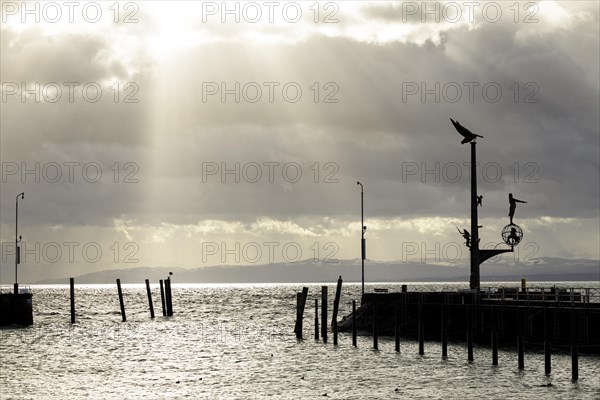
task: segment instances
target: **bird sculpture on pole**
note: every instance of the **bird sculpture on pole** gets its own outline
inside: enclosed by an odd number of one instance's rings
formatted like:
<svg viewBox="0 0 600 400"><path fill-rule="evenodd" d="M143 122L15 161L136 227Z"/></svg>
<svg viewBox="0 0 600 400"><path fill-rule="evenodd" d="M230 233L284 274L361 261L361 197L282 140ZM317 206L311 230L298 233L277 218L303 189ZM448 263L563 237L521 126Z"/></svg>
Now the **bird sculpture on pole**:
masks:
<svg viewBox="0 0 600 400"><path fill-rule="evenodd" d="M465 138L461 141L461 144L463 144L471 142L477 138L478 137L484 138L483 137L483 136L476 134L473 133L468 129L463 126L457 121L452 120L452 118L450 118L451 121L456 130Z"/></svg>

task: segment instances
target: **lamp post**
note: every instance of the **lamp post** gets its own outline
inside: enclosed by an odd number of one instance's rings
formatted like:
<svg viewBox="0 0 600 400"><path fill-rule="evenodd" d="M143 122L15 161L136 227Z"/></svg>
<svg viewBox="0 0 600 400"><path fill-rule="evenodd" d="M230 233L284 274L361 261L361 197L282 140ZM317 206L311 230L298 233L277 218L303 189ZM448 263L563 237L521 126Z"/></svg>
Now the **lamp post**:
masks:
<svg viewBox="0 0 600 400"><path fill-rule="evenodd" d="M361 261L362 283L362 293L364 296L364 284L365 280L364 269L364 262L366 258L366 242L364 236L366 230L366 226L364 224L364 189L362 183L358 182L357 181L357 185L360 185L361 189Z"/></svg>
<svg viewBox="0 0 600 400"><path fill-rule="evenodd" d="M16 203L15 226L15 272L14 295L18 294L18 265L20 262L20 251L18 245L19 241L22 238L18 236L18 203L19 197L24 200L24 191L16 196Z"/></svg>

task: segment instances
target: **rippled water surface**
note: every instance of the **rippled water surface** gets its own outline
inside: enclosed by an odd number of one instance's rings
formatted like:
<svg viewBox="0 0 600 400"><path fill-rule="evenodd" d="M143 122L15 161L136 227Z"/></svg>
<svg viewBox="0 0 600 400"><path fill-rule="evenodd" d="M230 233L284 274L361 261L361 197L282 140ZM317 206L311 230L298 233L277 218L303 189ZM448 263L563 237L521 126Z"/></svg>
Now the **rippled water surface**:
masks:
<svg viewBox="0 0 600 400"><path fill-rule="evenodd" d="M600 357L580 357L580 381L571 383L570 357L566 354L553 355L553 374L549 377L544 376L543 354L526 353L526 371L518 372L515 352L500 351L498 367L492 367L490 349L475 348L475 362L467 364L465 347L459 344L450 344L448 360L441 360L440 343L426 343L426 356L419 356L416 342L403 341L401 354L395 353L392 339L380 338L379 351L373 351L371 337L359 337L358 348L352 348L350 335L341 334L338 347L313 341L314 298L320 298L320 285L310 285L304 328L305 340L298 342L293 334L296 294L303 285L173 285L174 317L162 318L159 289L155 284L152 289L157 318L150 320L144 285L123 285L127 322L121 322L116 285L83 285L76 288L77 324L70 325L68 286L33 286L34 327L0 329L0 399L130 399L153 398L230 399L282 398L299 399L322 398L350 399L439 398L600 399ZM343 284L340 317L350 312L352 299L359 300L360 284ZM460 287L455 284L414 284L410 290L437 290ZM378 283L377 287L399 290L399 285ZM330 285L329 291L331 303L336 286Z"/></svg>

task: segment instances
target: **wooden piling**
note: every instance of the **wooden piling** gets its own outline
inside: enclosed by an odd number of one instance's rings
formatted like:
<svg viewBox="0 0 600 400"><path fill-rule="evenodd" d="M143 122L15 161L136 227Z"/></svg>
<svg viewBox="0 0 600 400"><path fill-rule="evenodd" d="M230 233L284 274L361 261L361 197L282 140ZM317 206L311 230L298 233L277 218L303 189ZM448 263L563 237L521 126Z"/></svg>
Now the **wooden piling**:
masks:
<svg viewBox="0 0 600 400"><path fill-rule="evenodd" d="M334 301L334 305L332 319L333 342L334 346L338 344L338 325L337 318L339 307L339 303L341 294L342 282L342 278L340 275L337 283L335 296Z"/></svg>
<svg viewBox="0 0 600 400"><path fill-rule="evenodd" d="M442 305L441 327L442 333L441 331L442 347L442 358L447 358L447 347L448 343L447 326L447 311L448 313L447 307L448 295L444 295L444 301Z"/></svg>
<svg viewBox="0 0 600 400"><path fill-rule="evenodd" d="M422 294L418 293L418 329L419 355L424 355L424 331L423 310L422 312L423 304L423 298Z"/></svg>
<svg viewBox="0 0 600 400"><path fill-rule="evenodd" d="M491 319L492 329L491 336L492 358L492 366L498 366L498 325L497 316L494 308L492 308L491 313Z"/></svg>
<svg viewBox="0 0 600 400"><path fill-rule="evenodd" d="M170 278L168 278L164 281L165 283L165 296L166 306L167 316L170 316L169 317L173 315L172 300L171 282Z"/></svg>
<svg viewBox="0 0 600 400"><path fill-rule="evenodd" d="M468 362L473 362L474 359L473 354L473 341L472 318L472 309L473 305L471 304L467 304L466 306L467 318L467 342L468 358Z"/></svg>
<svg viewBox="0 0 600 400"><path fill-rule="evenodd" d="M578 380L578 325L577 316L574 311L574 307L571 310L571 349L572 371L572 381L574 382Z"/></svg>
<svg viewBox="0 0 600 400"><path fill-rule="evenodd" d="M122 317L122 321L125 322L126 320L125 307L124 305L123 294L122 292L120 279L116 279L117 286L119 299L120 304L120 308Z"/></svg>
<svg viewBox="0 0 600 400"><path fill-rule="evenodd" d="M75 297L74 282L74 278L70 278L70 309L71 323L75 323Z"/></svg>
<svg viewBox="0 0 600 400"><path fill-rule="evenodd" d="M548 332L549 319L548 312L548 308L547 305L544 309L544 355L545 375L551 375L551 345L550 336Z"/></svg>
<svg viewBox="0 0 600 400"><path fill-rule="evenodd" d="M399 310L400 306L399 308L398 302L395 302L394 307L394 312L395 334L395 350L396 352L400 352L400 331Z"/></svg>
<svg viewBox="0 0 600 400"><path fill-rule="evenodd" d="M523 328L523 324L521 316L521 311L518 306L517 313L517 330L518 334L517 339L518 363L518 369L523 371L524 367L524 345Z"/></svg>
<svg viewBox="0 0 600 400"><path fill-rule="evenodd" d="M320 340L319 339L319 325L318 306L318 299L315 299L315 308L314 327L314 336L316 341Z"/></svg>
<svg viewBox="0 0 600 400"><path fill-rule="evenodd" d="M324 343L327 343L327 300L328 286L322 286L321 290L321 294L322 298L321 299L321 336Z"/></svg>
<svg viewBox="0 0 600 400"><path fill-rule="evenodd" d="M352 303L352 345L357 348L357 334L356 313L356 300L353 300Z"/></svg>
<svg viewBox="0 0 600 400"><path fill-rule="evenodd" d="M296 319L295 330L296 338L298 339L302 339L302 313L301 309L302 305L302 292L297 292L296 301L297 299L296 310Z"/></svg>
<svg viewBox="0 0 600 400"><path fill-rule="evenodd" d="M372 318L373 318L372 324L373 322L373 346L374 350L378 350L378 330L377 309L377 304L375 301L373 304Z"/></svg>
<svg viewBox="0 0 600 400"><path fill-rule="evenodd" d="M152 318L155 318L151 292L150 287L149 279L145 279L146 288L149 306L151 319Z"/></svg>
<svg viewBox="0 0 600 400"><path fill-rule="evenodd" d="M159 280L160 288L161 299L162 311L163 316L167 316L166 312L165 293L163 283L163 279Z"/></svg>
<svg viewBox="0 0 600 400"><path fill-rule="evenodd" d="M296 309L297 311L296 322L294 330L298 339L303 339L303 316L307 297L308 293L308 287L303 287L302 292L297 292L297 304Z"/></svg>

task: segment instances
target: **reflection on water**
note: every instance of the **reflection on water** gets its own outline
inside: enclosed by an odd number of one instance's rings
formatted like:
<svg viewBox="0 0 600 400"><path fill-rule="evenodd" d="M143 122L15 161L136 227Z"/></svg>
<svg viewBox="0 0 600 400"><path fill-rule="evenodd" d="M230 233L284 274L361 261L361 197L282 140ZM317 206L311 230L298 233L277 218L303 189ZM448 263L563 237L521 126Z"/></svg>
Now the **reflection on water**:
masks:
<svg viewBox="0 0 600 400"><path fill-rule="evenodd" d="M337 347L312 341L313 304L315 298L320 298L320 285L311 284L304 325L306 341L297 342L293 334L296 294L303 285L173 285L174 316L168 319L161 316L158 285L152 287L157 318L150 320L144 285L123 285L128 322L121 323L116 285L89 285L76 287L77 324L69 324L69 286L33 286L35 325L27 329L0 329L1 368L0 373L0 399L24 398L47 399L70 398L128 399L151 398L235 398L244 399L267 398L317 398L327 393L328 398L350 399L433 398L600 398L600 357L580 357L580 382L570 382L570 358L566 353L553 356L553 375L544 377L543 354L527 353L525 371L518 372L516 353L500 351L498 367L491 367L491 351L486 348L475 348L475 363L466 363L466 348L461 345L449 345L449 359L441 360L439 343L426 343L426 355L420 358L416 342L403 341L401 354L395 354L393 340L380 338L379 351L373 351L370 337L359 337L358 348L352 348L350 335L342 334ZM350 312L352 299L360 299L360 284L344 284L340 306L340 317ZM456 289L460 284L410 284L410 290ZM376 284L367 288L378 287L399 290L399 284ZM599 283L570 283L563 286L581 286L600 287ZM332 282L329 288L331 302L336 288Z"/></svg>

